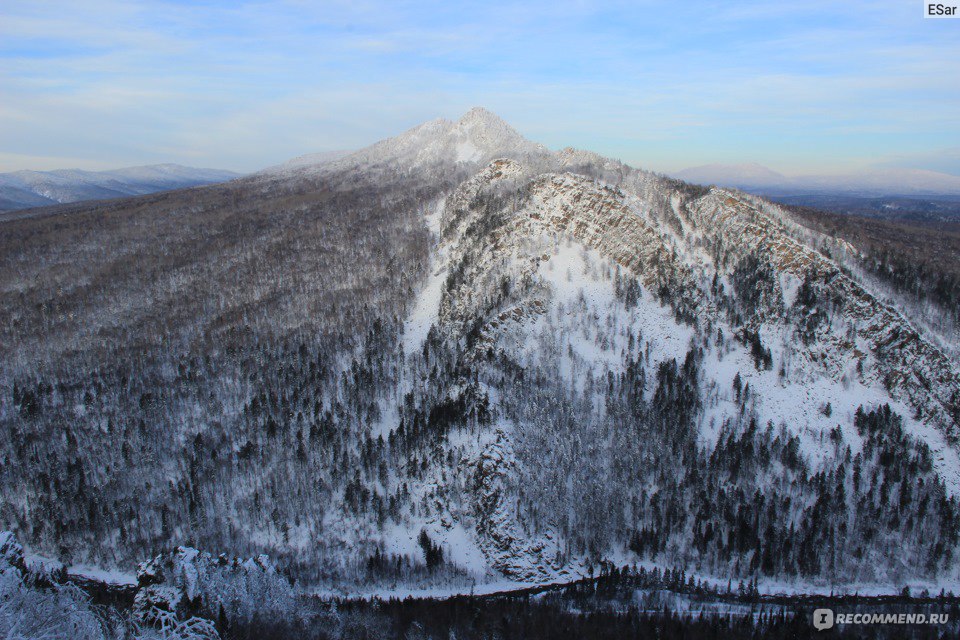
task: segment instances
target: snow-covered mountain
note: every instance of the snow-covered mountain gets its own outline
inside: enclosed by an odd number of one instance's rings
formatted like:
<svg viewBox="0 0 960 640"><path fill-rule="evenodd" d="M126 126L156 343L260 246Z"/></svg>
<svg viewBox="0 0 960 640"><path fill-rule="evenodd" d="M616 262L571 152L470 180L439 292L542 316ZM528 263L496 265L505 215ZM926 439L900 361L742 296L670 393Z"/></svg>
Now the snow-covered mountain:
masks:
<svg viewBox="0 0 960 640"><path fill-rule="evenodd" d="M809 194L840 194L868 196L913 195L960 195L960 176L919 169L883 168L849 174L829 175L805 175L788 177L758 164L714 164L695 167L675 172L672 176L688 182L738 188L754 192L776 195Z"/></svg>
<svg viewBox="0 0 960 640"><path fill-rule="evenodd" d="M171 194L98 217L96 211L8 223L0 253L0 387L0 455L12 462L0 476L1 524L39 552L67 561L122 567L182 544L233 556L271 555L285 573L322 592L383 593L415 587L461 590L506 581L537 584L589 575L599 566L645 563L687 567L703 575L855 585L958 580L960 376L954 335L926 327L916 310L896 304L889 281L862 277L854 247L812 230L773 203L734 190L693 186L572 148L554 152L528 141L492 113L476 108L456 122L436 120L346 156L268 171L225 185Z"/></svg>
<svg viewBox="0 0 960 640"><path fill-rule="evenodd" d="M427 122L392 138L386 139L359 151L322 154L312 162L310 156L295 159L287 163L267 170L264 175L292 176L316 174L323 171L364 168L391 164L409 169L425 170L441 166L454 167L474 166L491 160L505 153L522 157L537 157L548 153L544 146L526 140L496 115L485 109L478 107L472 109L456 122L440 118Z"/></svg>
<svg viewBox="0 0 960 640"><path fill-rule="evenodd" d="M711 164L693 167L676 172L672 175L677 178L695 184L712 184L729 187L758 187L783 185L791 181L786 176L757 163L745 163L741 164Z"/></svg>
<svg viewBox="0 0 960 640"><path fill-rule="evenodd" d="M105 171L88 171L73 169L46 171L22 171L0 174L0 211L9 211L46 205L147 194L162 191L228 181L241 175L233 172L213 169L193 168L175 164L160 164Z"/></svg>

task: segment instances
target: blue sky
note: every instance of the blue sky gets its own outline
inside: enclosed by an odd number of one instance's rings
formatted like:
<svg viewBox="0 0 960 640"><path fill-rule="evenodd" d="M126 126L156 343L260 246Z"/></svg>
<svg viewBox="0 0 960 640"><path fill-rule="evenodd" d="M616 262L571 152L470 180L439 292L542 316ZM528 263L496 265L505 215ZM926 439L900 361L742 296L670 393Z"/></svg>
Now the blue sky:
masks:
<svg viewBox="0 0 960 640"><path fill-rule="evenodd" d="M920 0L713 2L402 2L211 1L189 2L87 0L68 2L5 0L0 5L0 170L76 167L95 169L168 161L246 171L261 168L304 153L360 147L434 117L455 118L475 104L497 112L526 136L553 148L577 145L647 168L666 171L713 162L759 162L786 173L830 173L878 165L918 167L960 174L960 20L923 20Z"/></svg>

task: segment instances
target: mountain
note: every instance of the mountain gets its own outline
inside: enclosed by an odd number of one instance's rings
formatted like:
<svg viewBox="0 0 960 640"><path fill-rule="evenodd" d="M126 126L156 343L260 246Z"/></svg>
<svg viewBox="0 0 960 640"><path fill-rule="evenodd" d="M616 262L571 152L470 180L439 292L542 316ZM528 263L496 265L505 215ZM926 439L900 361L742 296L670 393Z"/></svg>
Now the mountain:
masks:
<svg viewBox="0 0 960 640"><path fill-rule="evenodd" d="M682 170L673 174L676 178L695 184L715 184L730 187L740 187L749 186L754 187L783 185L789 182L789 178L766 167L755 163L748 163L744 164L709 164Z"/></svg>
<svg viewBox="0 0 960 640"><path fill-rule="evenodd" d="M332 152L315 156L305 156L266 170L264 175L276 175L285 177L315 175L323 171L364 168L392 164L410 169L424 170L439 167L450 167L476 166L506 152L517 157L536 158L548 154L546 148L525 139L498 116L483 108L475 107L455 122L440 118L424 123L405 132L398 136L381 141L367 148L354 152Z"/></svg>
<svg viewBox="0 0 960 640"><path fill-rule="evenodd" d="M0 174L0 212L54 204L122 197L228 181L241 175L230 171L194 168L173 164L161 164L95 172L74 169L47 171L22 171Z"/></svg>
<svg viewBox="0 0 960 640"><path fill-rule="evenodd" d="M129 571L142 560L138 603L177 602L234 620L257 595L249 571L285 576L306 593L367 594L446 593L571 581L635 563L676 568L713 580L854 591L865 585L897 592L908 582L938 589L959 577L960 385L956 308L909 296L938 282L934 273L867 268L874 256L820 230L811 220L754 195L684 183L576 149L552 151L528 141L491 112L476 108L455 122L438 119L354 153L187 191L166 192L5 223L0 245L0 494L0 522L33 552L62 562Z"/></svg>
<svg viewBox="0 0 960 640"><path fill-rule="evenodd" d="M682 170L673 174L676 178L698 184L711 184L742 189L764 195L801 195L821 194L866 196L947 195L960 195L960 176L918 169L885 168L844 175L809 175L788 177L757 164L712 164Z"/></svg>

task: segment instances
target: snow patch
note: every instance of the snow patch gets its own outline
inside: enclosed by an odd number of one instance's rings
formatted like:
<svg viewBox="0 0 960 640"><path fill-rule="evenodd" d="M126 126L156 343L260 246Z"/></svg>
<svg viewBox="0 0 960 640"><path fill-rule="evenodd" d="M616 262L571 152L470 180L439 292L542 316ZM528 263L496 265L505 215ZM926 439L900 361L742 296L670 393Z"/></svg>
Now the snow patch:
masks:
<svg viewBox="0 0 960 640"><path fill-rule="evenodd" d="M410 354L422 348L432 326L438 324L440 308L447 271L446 260L446 251L440 247L432 260L429 274L424 287L417 297L416 305L406 322L403 333L403 350L405 354ZM442 199L425 218L428 228L437 240L440 232L440 223L445 203Z"/></svg>
<svg viewBox="0 0 960 640"><path fill-rule="evenodd" d="M456 149L456 161L461 163L466 162L472 162L480 159L482 155L482 151L479 149L468 139L457 144Z"/></svg>

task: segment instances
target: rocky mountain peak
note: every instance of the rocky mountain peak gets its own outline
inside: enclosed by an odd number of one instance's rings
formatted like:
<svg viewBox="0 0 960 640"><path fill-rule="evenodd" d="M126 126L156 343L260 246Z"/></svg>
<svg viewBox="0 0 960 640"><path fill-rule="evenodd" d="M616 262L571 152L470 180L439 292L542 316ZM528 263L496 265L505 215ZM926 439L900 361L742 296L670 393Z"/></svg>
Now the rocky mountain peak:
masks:
<svg viewBox="0 0 960 640"><path fill-rule="evenodd" d="M325 158L314 164L293 161L266 173L314 173L329 170L348 170L364 166L388 164L399 165L412 169L421 169L432 166L461 167L465 165L480 167L494 159L504 157L519 159L548 158L552 154L543 146L528 140L493 112L481 107L474 107L456 121L441 118L427 121L394 137L385 139L361 150L332 161Z"/></svg>
<svg viewBox="0 0 960 640"><path fill-rule="evenodd" d="M469 126L478 125L488 127L496 127L508 129L512 131L514 130L508 123L495 113L481 106L475 106L469 110L458 120L458 124L464 126Z"/></svg>

